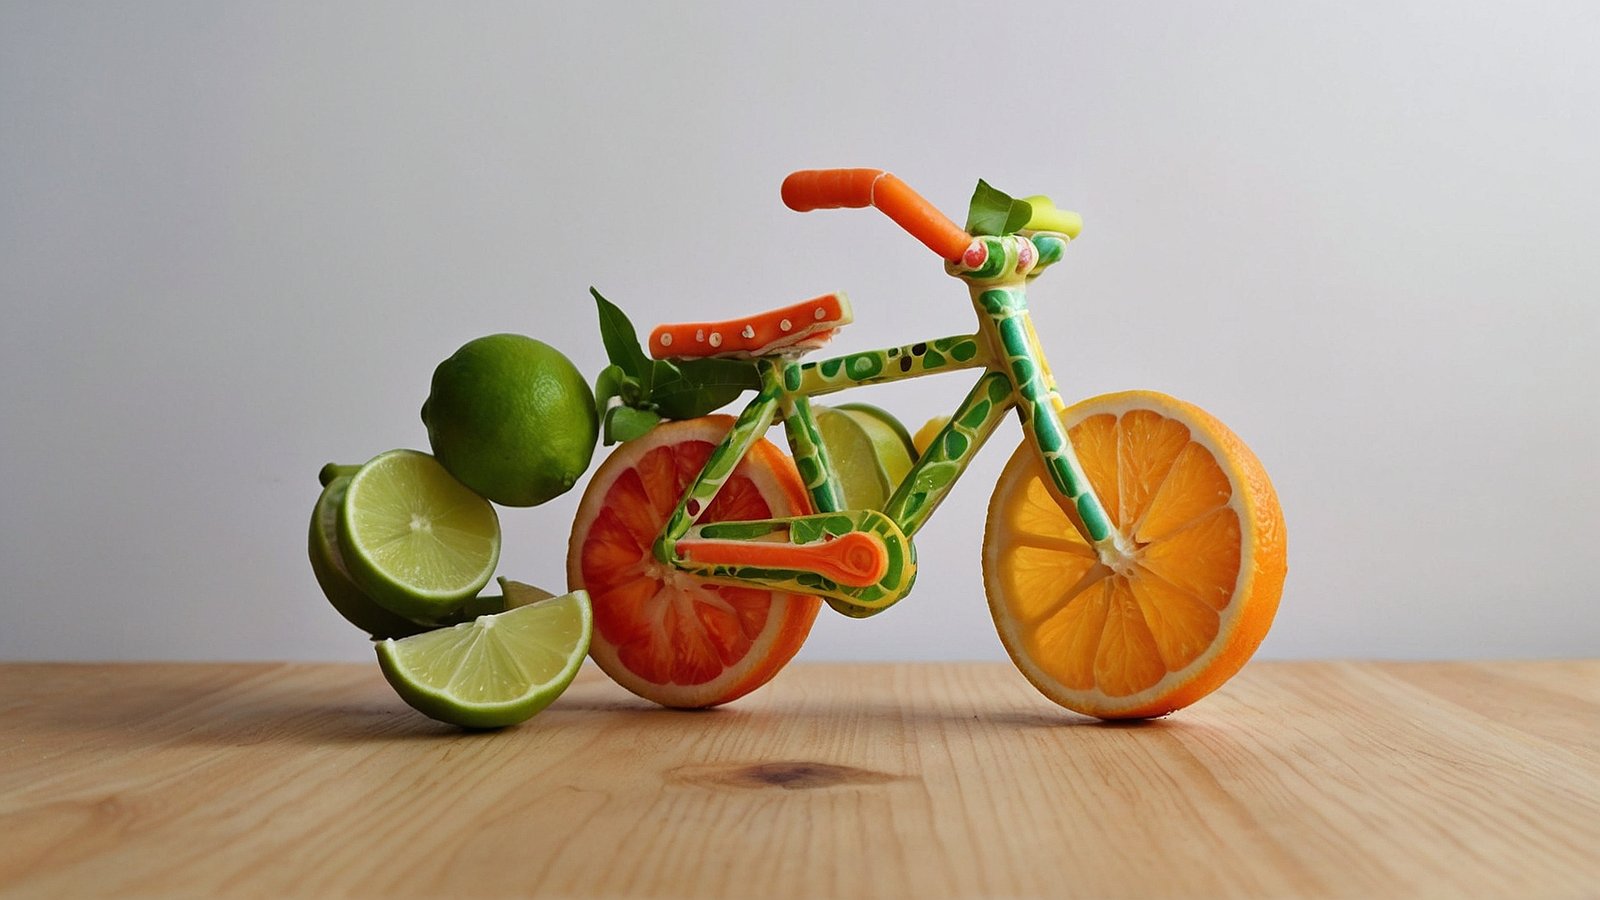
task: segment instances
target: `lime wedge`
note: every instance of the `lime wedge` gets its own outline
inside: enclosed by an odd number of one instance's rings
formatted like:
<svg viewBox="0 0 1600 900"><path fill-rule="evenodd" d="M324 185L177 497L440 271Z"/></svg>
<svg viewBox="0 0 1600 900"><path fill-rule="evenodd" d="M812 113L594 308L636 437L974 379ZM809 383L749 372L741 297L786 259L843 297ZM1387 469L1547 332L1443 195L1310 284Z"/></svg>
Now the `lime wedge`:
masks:
<svg viewBox="0 0 1600 900"><path fill-rule="evenodd" d="M571 683L589 650L593 619L588 593L580 590L464 623L398 640L389 639L376 644L377 657L386 679L410 706L436 720L472 728L499 728L523 722L549 705Z"/></svg>
<svg viewBox="0 0 1600 900"><path fill-rule="evenodd" d="M858 409L814 407L818 427L843 493L846 507L852 509L882 509L911 468L912 458L908 442L892 427L875 414Z"/></svg>
<svg viewBox="0 0 1600 900"><path fill-rule="evenodd" d="M352 624L377 638L402 637L417 633L429 626L417 624L386 609L372 600L354 581L343 558L337 535L337 518L351 478L341 476L329 482L318 498L311 520L309 534L309 554L312 570L320 587L334 609Z"/></svg>
<svg viewBox="0 0 1600 900"><path fill-rule="evenodd" d="M897 417L880 407L864 403L852 402L833 407L834 409L863 414L889 427L902 441L913 461L919 455L915 447L913 437L906 427Z"/></svg>
<svg viewBox="0 0 1600 900"><path fill-rule="evenodd" d="M437 624L441 625L452 625L470 621L482 615L492 615L555 597L553 593L531 585L500 577L496 579L502 589L502 595L483 594L467 599L460 608Z"/></svg>
<svg viewBox="0 0 1600 900"><path fill-rule="evenodd" d="M528 605L550 599L557 595L538 587L511 580L501 576L497 581L501 586L503 594L503 608L497 612Z"/></svg>
<svg viewBox="0 0 1600 900"><path fill-rule="evenodd" d="M492 505L454 479L432 456L413 450L391 450L370 460L350 479L338 519L338 542L351 576L367 595L393 613L418 621L440 621L459 608L486 584L498 561L500 538L498 520Z"/></svg>

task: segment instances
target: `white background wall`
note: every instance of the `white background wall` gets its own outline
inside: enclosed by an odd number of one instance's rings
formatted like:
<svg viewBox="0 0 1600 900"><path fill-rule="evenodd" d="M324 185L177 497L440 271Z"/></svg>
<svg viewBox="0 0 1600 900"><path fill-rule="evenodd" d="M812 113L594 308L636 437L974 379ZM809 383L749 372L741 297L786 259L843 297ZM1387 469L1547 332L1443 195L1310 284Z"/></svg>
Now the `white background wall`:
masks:
<svg viewBox="0 0 1600 900"><path fill-rule="evenodd" d="M497 331L525 331L563 349L591 376L604 360L586 287L597 284L640 323L738 314L841 288L851 293L858 319L832 346L845 351L964 331L973 319L964 292L922 248L871 213L794 215L778 203L777 184L790 169L837 165L891 168L959 219L976 177L1019 194L1046 192L1086 215L1086 234L1032 294L1039 331L1069 397L1137 386L1165 390L1208 407L1249 441L1273 474L1290 524L1291 574L1266 657L1593 656L1600 648L1600 598L1593 589L1600 451L1600 68L1595 4L1327 3L909 5L891 14L863 4L277 4L2 2L0 22L0 658L370 659L366 643L323 603L304 556L318 466L427 442L417 414L435 364L469 338ZM919 541L924 570L914 595L886 615L858 623L824 612L803 659L1003 658L983 604L977 551L988 488L1019 432L1004 431ZM504 510L503 574L558 588L575 492L536 510ZM863 392L918 425L965 390L960 377Z"/></svg>

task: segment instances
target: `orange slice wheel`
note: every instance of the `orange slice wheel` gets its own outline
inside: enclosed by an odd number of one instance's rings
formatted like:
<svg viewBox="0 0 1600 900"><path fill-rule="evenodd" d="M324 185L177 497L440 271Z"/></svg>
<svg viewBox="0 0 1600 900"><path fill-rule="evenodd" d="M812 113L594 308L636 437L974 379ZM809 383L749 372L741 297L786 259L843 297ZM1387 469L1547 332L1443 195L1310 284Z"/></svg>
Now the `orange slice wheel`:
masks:
<svg viewBox="0 0 1600 900"><path fill-rule="evenodd" d="M990 502L983 557L986 591L1001 639L1016 664L1039 690L1064 707L1103 719L1160 716L1200 699L1238 671L1261 643L1274 617L1286 570L1285 531L1277 497L1259 461L1229 429L1199 408L1158 393L1138 391L1094 397L1061 413L1080 461L1128 550L1116 558L1102 559L1080 536L1056 496L1032 446L1023 444L1008 463Z"/></svg>
<svg viewBox="0 0 1600 900"><path fill-rule="evenodd" d="M669 707L706 707L728 702L766 683L795 655L807 636L821 602L812 596L706 583L660 564L652 555L652 544L682 495L734 423L730 416L710 416L660 425L641 438L620 445L595 473L581 502L569 544L568 579L572 589L587 589L593 606L594 632L589 654L610 677L640 696ZM792 461L764 438L742 460L699 521L750 520L810 513L809 501Z"/></svg>

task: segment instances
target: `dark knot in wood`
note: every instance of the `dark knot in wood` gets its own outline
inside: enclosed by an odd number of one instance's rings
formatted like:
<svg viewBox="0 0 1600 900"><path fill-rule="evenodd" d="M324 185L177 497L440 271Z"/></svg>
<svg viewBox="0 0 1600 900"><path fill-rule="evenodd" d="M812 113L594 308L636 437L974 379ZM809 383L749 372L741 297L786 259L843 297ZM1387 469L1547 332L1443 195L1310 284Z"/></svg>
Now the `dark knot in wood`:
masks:
<svg viewBox="0 0 1600 900"><path fill-rule="evenodd" d="M776 761L748 764L686 766L673 771L671 780L700 785L751 789L776 788L787 790L802 790L882 784L902 777L893 774L854 767L809 761Z"/></svg>

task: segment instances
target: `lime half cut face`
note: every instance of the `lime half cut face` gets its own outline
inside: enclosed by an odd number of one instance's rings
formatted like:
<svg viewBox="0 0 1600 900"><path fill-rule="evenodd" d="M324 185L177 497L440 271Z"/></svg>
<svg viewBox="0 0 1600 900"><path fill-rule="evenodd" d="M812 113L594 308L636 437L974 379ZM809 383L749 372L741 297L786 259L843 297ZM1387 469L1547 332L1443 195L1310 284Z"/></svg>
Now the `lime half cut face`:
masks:
<svg viewBox="0 0 1600 900"><path fill-rule="evenodd" d="M396 614L419 621L439 621L461 606L487 583L498 561L501 534L493 505L457 481L432 456L413 450L392 450L370 460L350 480L339 515L338 540L352 577L374 600Z"/></svg>
<svg viewBox="0 0 1600 900"><path fill-rule="evenodd" d="M472 728L499 728L523 722L549 705L573 680L589 650L593 618L588 594L581 590L403 639L380 641L374 646L385 678L409 705L435 720Z"/></svg>

